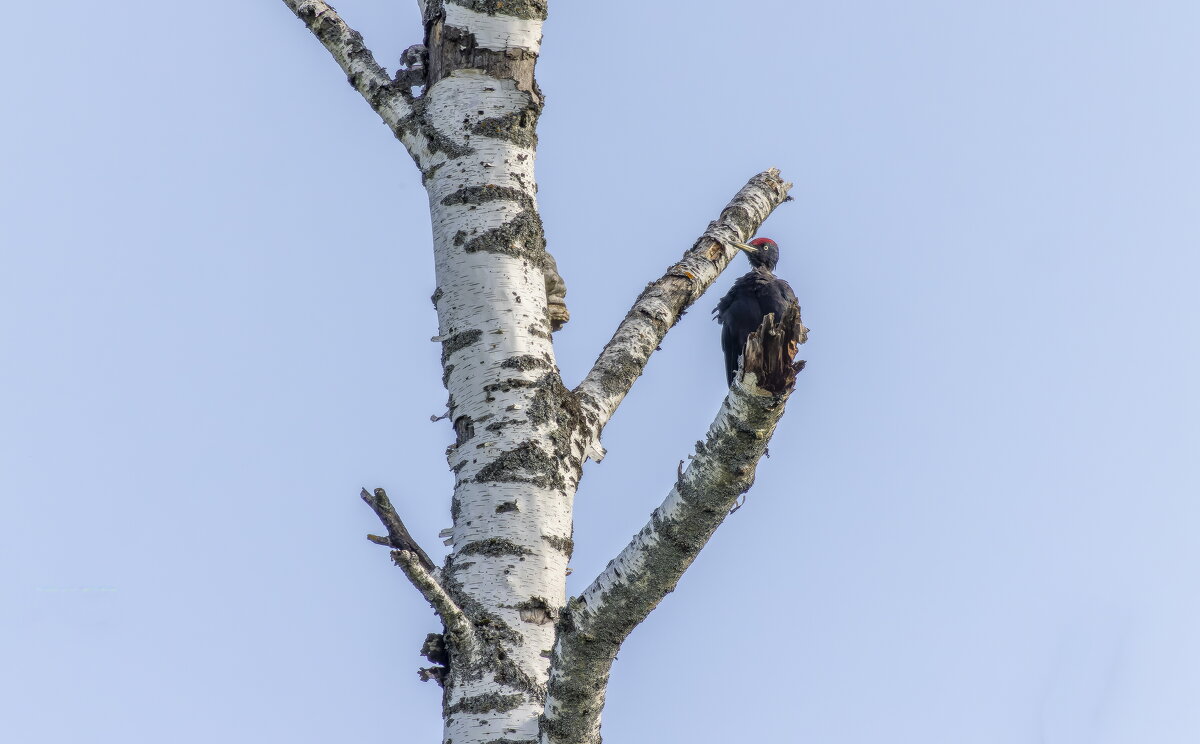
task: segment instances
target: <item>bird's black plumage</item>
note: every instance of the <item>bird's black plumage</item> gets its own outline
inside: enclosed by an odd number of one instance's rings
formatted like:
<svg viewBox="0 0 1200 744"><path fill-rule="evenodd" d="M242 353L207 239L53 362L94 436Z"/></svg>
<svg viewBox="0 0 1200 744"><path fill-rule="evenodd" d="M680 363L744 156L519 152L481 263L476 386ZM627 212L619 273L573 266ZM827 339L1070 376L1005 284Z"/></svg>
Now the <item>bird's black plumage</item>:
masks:
<svg viewBox="0 0 1200 744"><path fill-rule="evenodd" d="M777 245L769 239L759 238L742 247L746 252L753 269L735 281L728 293L722 297L714 311L717 321L723 325L721 338L728 384L732 385L748 336L760 327L766 315L773 313L777 323L782 321L788 308L795 307L799 310L798 299L787 282L775 276L773 271L777 263L779 254ZM805 330L796 313L795 327L786 329L790 341L800 342Z"/></svg>

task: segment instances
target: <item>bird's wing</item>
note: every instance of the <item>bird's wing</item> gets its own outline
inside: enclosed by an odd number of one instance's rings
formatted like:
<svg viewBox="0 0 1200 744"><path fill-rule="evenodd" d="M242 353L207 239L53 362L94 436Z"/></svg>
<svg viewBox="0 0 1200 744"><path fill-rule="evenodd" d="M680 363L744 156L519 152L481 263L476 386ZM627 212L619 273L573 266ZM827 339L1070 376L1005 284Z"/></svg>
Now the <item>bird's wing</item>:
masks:
<svg viewBox="0 0 1200 744"><path fill-rule="evenodd" d="M788 283L782 279L776 279L777 286L778 286L781 293L787 301L798 306L798 300L794 292Z"/></svg>
<svg viewBox="0 0 1200 744"><path fill-rule="evenodd" d="M720 301L715 311L717 315L716 320L722 324L722 348L724 353L727 381L730 385L738 367L738 361L743 352L748 335L760 325L764 313L761 306L758 284L759 277L752 272L738 278L729 291Z"/></svg>
<svg viewBox="0 0 1200 744"><path fill-rule="evenodd" d="M739 363L739 359L743 352L744 346L744 340L739 344L739 334L733 323L723 325L721 338L727 381L727 385L732 385Z"/></svg>
<svg viewBox="0 0 1200 744"><path fill-rule="evenodd" d="M727 318L730 308L736 300L754 291L755 274L751 272L738 278L727 293L721 298L713 311L716 315L716 320L723 324L727 322Z"/></svg>

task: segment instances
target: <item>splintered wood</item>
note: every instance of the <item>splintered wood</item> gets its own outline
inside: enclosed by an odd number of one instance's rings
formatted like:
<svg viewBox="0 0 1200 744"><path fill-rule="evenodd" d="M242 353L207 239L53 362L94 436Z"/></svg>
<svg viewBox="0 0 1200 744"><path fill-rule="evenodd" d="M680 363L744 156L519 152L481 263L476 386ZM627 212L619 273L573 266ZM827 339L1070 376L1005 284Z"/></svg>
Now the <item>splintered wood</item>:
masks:
<svg viewBox="0 0 1200 744"><path fill-rule="evenodd" d="M777 323L773 313L766 315L758 330L752 332L748 338L742 359L742 375L754 373L757 386L773 394L779 394L791 390L794 386L797 373L804 368L804 360L795 361L799 345L806 342L808 329L801 323L799 307L793 306L786 310L782 319Z"/></svg>

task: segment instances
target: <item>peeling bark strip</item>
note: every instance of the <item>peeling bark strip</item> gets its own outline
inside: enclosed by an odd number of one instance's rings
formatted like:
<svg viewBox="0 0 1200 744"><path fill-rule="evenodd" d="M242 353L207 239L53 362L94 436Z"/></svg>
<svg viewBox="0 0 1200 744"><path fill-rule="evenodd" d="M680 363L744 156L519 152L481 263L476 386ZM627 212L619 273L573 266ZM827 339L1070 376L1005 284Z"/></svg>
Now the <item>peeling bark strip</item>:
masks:
<svg viewBox="0 0 1200 744"><path fill-rule="evenodd" d="M686 310L708 289L737 253L729 244L749 240L775 208L790 198L787 194L792 184L782 180L778 170L772 168L751 178L679 262L669 268L661 278L646 287L599 356L593 367L575 391L596 439L613 414L666 334Z"/></svg>
<svg viewBox="0 0 1200 744"><path fill-rule="evenodd" d="M692 461L648 523L580 597L570 600L559 622L541 730L543 744L600 744L600 719L611 665L624 639L674 587L738 499L753 483L757 464L764 453L792 390L790 386L776 395L758 386L754 372L748 370L732 387L704 442L698 443Z"/></svg>

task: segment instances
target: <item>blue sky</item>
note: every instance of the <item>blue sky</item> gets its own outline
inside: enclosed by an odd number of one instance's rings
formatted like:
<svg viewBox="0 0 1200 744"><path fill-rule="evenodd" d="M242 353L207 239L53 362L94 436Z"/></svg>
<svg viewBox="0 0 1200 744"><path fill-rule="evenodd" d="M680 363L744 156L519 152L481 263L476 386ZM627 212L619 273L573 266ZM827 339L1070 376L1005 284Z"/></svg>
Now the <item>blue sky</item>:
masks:
<svg viewBox="0 0 1200 744"><path fill-rule="evenodd" d="M752 173L777 165L797 187L762 231L782 244L780 272L798 292L811 333L805 371L746 506L727 521L676 591L628 641L615 667L604 721L607 741L1043 744L1191 743L1200 738L1200 666L1197 279L1200 274L1200 105L1195 94L1200 5L1179 2L638 3L552 3L538 76L549 100L540 127L539 201L574 319L555 341L566 382L577 383L641 287L681 253ZM439 690L417 680L418 647L436 619L364 533L377 529L358 487L384 485L428 549L449 521L442 404L425 193L408 157L283 3L127 3L118 10L70 0L9 7L0 144L0 332L6 360L0 367L0 489L9 526L0 547L0 716L7 740L35 742L323 742L371 737L437 741ZM607 460L588 468L579 494L571 591L579 591L646 520L723 397L718 331L707 312L744 265L741 260L671 333L606 433ZM411 3L343 0L336 5L389 67L419 35Z"/></svg>

